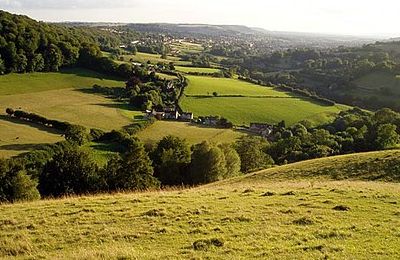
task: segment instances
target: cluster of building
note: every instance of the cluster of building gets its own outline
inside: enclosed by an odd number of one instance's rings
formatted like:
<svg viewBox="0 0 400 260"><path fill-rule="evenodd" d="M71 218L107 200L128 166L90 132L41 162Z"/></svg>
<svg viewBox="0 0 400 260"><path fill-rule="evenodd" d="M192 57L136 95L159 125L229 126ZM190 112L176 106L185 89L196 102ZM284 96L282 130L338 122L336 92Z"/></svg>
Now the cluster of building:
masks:
<svg viewBox="0 0 400 260"><path fill-rule="evenodd" d="M274 129L274 125L269 124L265 123L250 123L250 126L249 131L255 134L262 136L262 137L267 138L272 134Z"/></svg>
<svg viewBox="0 0 400 260"><path fill-rule="evenodd" d="M168 107L161 109L157 109L153 108L152 110L146 110L146 117L148 118L153 117L159 120L165 119L168 120L172 120L189 121L193 120L193 113L191 112L185 112L179 113L179 111L174 107Z"/></svg>

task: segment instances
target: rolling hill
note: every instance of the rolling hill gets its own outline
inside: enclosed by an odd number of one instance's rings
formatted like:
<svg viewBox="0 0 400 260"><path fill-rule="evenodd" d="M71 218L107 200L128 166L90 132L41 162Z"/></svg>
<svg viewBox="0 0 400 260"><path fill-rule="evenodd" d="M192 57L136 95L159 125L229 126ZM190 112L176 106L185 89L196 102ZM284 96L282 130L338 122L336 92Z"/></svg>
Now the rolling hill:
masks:
<svg viewBox="0 0 400 260"><path fill-rule="evenodd" d="M64 258L75 259L124 258L143 259L166 258L182 259L193 258L265 258L269 259L366 258L394 259L399 258L400 212L398 206L400 202L400 187L397 167L400 151L388 151L350 155L314 160L278 167L236 178L191 189L76 197L0 206L0 258ZM380 181L364 181L375 179Z"/></svg>

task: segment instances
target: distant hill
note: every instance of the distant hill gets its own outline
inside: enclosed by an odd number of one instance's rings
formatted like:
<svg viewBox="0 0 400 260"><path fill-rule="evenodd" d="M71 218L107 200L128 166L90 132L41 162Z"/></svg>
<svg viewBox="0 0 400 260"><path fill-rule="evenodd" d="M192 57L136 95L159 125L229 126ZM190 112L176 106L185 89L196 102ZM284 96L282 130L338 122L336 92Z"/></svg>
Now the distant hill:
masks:
<svg viewBox="0 0 400 260"><path fill-rule="evenodd" d="M159 23L149 24L128 24L127 26L139 32L148 32L171 33L192 34L215 35L234 34L238 33L243 34L261 34L262 32L258 30L244 26L240 25L219 25L197 24L179 24Z"/></svg>

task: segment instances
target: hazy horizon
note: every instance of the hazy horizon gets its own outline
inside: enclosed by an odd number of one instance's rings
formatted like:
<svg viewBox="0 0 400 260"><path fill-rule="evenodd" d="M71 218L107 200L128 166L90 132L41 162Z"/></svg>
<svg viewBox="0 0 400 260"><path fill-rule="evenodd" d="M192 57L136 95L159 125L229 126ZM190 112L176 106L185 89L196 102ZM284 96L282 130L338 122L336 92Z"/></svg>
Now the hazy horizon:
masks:
<svg viewBox="0 0 400 260"><path fill-rule="evenodd" d="M329 2L314 0L294 0L268 1L251 0L246 2L235 0L222 0L216 1L208 0L198 1L172 0L167 2L160 0L132 0L128 1L120 0L72 0L68 1L42 0L33 1L25 0L0 0L0 8L9 12L27 15L37 20L52 22L97 22L130 23L170 23L232 25L243 25L251 27L257 27L272 31L299 32L337 35L387 37L400 37L397 26L400 22L400 18L396 13L400 8L400 3L393 0L383 0L379 2L354 0L352 1L338 0L334 2Z"/></svg>

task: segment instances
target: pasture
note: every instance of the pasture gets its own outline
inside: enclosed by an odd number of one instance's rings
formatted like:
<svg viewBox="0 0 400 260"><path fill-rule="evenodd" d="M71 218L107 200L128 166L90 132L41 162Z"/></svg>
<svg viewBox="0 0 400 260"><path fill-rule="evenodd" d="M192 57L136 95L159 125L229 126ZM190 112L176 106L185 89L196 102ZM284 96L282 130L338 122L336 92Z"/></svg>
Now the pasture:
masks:
<svg viewBox="0 0 400 260"><path fill-rule="evenodd" d="M90 128L97 128L107 130L118 129L130 124L133 120L127 117L124 113L127 105L116 102L101 95L94 94L90 94L80 89L60 89L34 93L4 96L0 96L0 111L4 111L8 107L16 109L20 109L41 115L51 119L55 119L81 125Z"/></svg>
<svg viewBox="0 0 400 260"><path fill-rule="evenodd" d="M209 68L193 67L175 66L176 71L182 72L185 73L210 73L208 74L216 73L220 71L220 69L216 68Z"/></svg>
<svg viewBox="0 0 400 260"><path fill-rule="evenodd" d="M76 197L0 206L0 257L60 259L170 259L311 259L400 259L399 235L400 231L400 211L398 207L400 200L400 183L363 181L363 174L370 175L368 168L361 163L367 158L369 162L383 160L392 152L382 152L373 154L361 155L361 161L358 155L320 159L318 164L335 168L336 163L350 167L358 169L358 175L349 177L345 182L325 175L321 177L319 171L312 167L313 161L273 168L245 176L191 189ZM296 179L292 180L293 174L285 175L296 170ZM309 173L310 168L314 171L310 179ZM386 174L383 168L381 174Z"/></svg>
<svg viewBox="0 0 400 260"><path fill-rule="evenodd" d="M253 122L277 123L284 119L287 125L292 125L302 120L309 120L315 124L319 124L324 123L332 119L337 113L349 107L341 105L329 106L323 105L311 99L294 95L291 93L279 91L269 87L265 87L234 79L204 77L198 76L188 76L189 84L180 102L181 106L184 110L193 112L195 116L219 115L228 119L236 125L248 125ZM212 92L217 92L217 97L212 96Z"/></svg>
<svg viewBox="0 0 400 260"><path fill-rule="evenodd" d="M186 139L188 143L193 144L200 143L207 140L207 141L219 143L231 143L244 134L240 132L229 129L221 129L211 128L193 125L189 123L182 122L166 121L158 121L137 134L139 139L146 143L155 143L160 140L164 137L168 135L174 135Z"/></svg>
<svg viewBox="0 0 400 260"><path fill-rule="evenodd" d="M54 143L59 141L64 140L60 133L55 132L43 127L32 124L23 123L12 119L4 115L0 115L0 158L7 158L26 152L36 149L39 145L47 143Z"/></svg>
<svg viewBox="0 0 400 260"><path fill-rule="evenodd" d="M169 63L171 62L177 65L186 65L191 64L191 62L185 61L181 61L179 57L171 56L167 56L167 59L162 59L160 54L154 54L139 52L138 51L136 55L123 55L124 59L125 63L126 62L132 59L133 61L141 63L147 63L149 60L152 64L156 64L160 62L163 63Z"/></svg>
<svg viewBox="0 0 400 260"><path fill-rule="evenodd" d="M189 85L185 90L185 95L212 95L213 92L217 92L219 96L220 95L232 95L255 96L260 96L283 97L290 97L289 94L281 91L278 91L270 87L265 87L257 85L236 79L221 78L217 78L202 76L193 76L189 75L185 77L188 79Z"/></svg>
<svg viewBox="0 0 400 260"><path fill-rule="evenodd" d="M59 72L50 72L42 73L38 72L34 73L18 74L9 74L0 76L0 96L8 95L32 93L58 89L75 88L88 88L95 84L103 86L111 87L124 86L124 82L118 79L113 79L93 71L79 68L80 69L66 69Z"/></svg>

